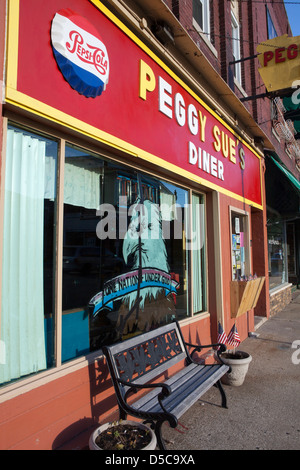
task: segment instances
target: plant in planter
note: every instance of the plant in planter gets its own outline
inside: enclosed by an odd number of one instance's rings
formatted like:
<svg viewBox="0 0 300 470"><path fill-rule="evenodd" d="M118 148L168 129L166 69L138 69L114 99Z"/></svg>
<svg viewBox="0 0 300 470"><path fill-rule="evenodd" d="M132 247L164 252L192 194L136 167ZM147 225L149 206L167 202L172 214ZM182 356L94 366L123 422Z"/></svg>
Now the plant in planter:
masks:
<svg viewBox="0 0 300 470"><path fill-rule="evenodd" d="M226 364L230 366L231 370L224 375L221 380L224 384L228 385L239 386L243 384L249 367L250 362L252 361L252 357L249 353L242 351L237 351L236 348L240 343L240 339L237 330L235 322L229 334L227 339L227 343L234 346L234 350L229 350L225 352L220 354L220 360Z"/></svg>
<svg viewBox="0 0 300 470"><path fill-rule="evenodd" d="M156 436L150 427L140 422L125 420L121 420L110 423L106 423L97 428L92 434L89 441L89 446L90 450L154 450L156 446Z"/></svg>
<svg viewBox="0 0 300 470"><path fill-rule="evenodd" d="M243 384L249 367L249 365L252 360L252 356L244 351L234 351L233 352L229 351L221 354L222 361L227 365L231 366L231 371L226 373L221 379L222 383L228 385L239 386Z"/></svg>

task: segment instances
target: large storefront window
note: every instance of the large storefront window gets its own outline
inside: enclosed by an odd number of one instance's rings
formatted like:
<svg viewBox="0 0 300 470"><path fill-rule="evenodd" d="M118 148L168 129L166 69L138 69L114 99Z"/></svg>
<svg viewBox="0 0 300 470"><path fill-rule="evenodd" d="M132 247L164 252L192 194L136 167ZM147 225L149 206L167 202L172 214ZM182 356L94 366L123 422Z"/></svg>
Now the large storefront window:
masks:
<svg viewBox="0 0 300 470"><path fill-rule="evenodd" d="M176 319L186 318L189 314L188 289L189 251L186 246L185 228L189 192L179 187L125 168L84 152L68 145L66 149L64 196L64 236L62 344L63 361L102 347L102 346L158 326Z"/></svg>
<svg viewBox="0 0 300 470"><path fill-rule="evenodd" d="M99 349L103 346L149 330L172 321L184 319L206 310L205 223L204 196L156 177L148 175L69 144L60 147L60 142L13 127L9 127L7 141L5 184L1 318L1 345L5 346L5 364L0 364L0 383L5 384L17 379L60 364ZM58 177L58 154L64 163L63 179Z"/></svg>
<svg viewBox="0 0 300 470"><path fill-rule="evenodd" d="M4 219L3 246L1 318L1 337L2 359L0 367L0 383L6 383L23 376L43 370L54 365L54 343L53 292L54 259L53 250L56 191L57 142L32 133L9 127L7 133L7 144L5 172Z"/></svg>
<svg viewBox="0 0 300 470"><path fill-rule="evenodd" d="M270 289L274 288L278 286L287 281L287 269L286 250L285 223L276 217L271 215L268 211L268 257L269 275Z"/></svg>

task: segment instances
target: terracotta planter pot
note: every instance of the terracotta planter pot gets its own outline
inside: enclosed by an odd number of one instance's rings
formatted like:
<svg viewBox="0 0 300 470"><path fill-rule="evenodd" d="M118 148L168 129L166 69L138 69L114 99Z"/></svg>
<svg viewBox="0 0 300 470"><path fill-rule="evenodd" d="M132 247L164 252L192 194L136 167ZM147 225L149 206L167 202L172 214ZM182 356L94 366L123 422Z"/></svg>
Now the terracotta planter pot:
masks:
<svg viewBox="0 0 300 470"><path fill-rule="evenodd" d="M231 372L224 375L221 380L225 385L239 386L243 384L246 375L249 367L249 365L252 360L252 356L248 353L241 351L237 351L239 352L235 354L231 354L228 352L221 354L222 360L223 362L231 367Z"/></svg>
<svg viewBox="0 0 300 470"><path fill-rule="evenodd" d="M156 436L155 434L150 427L140 422L133 421L127 420L123 420L121 424L124 425L130 425L136 428L138 427L142 429L145 429L149 431L151 436L151 440L150 443L140 450L155 450L157 442ZM96 444L96 439L103 431L120 423L105 423L99 427L94 431L90 437L89 442L89 449L92 450L106 450L101 448Z"/></svg>

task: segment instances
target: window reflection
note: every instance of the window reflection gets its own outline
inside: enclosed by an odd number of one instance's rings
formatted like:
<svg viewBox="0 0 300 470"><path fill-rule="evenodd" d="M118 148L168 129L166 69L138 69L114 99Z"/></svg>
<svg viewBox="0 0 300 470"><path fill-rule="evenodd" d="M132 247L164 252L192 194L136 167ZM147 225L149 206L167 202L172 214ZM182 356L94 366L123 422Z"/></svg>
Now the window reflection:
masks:
<svg viewBox="0 0 300 470"><path fill-rule="evenodd" d="M63 311L63 362L108 344L177 319L185 318L189 313L187 290L188 284L189 252L186 248L185 227L186 212L183 207L188 204L188 192L179 187L127 169L67 145L64 192Z"/></svg>
<svg viewBox="0 0 300 470"><path fill-rule="evenodd" d="M270 216L270 213L267 214L269 215L268 222L268 253L269 275L270 290L271 289L285 282L287 277L286 273L285 232L285 227L283 222L279 220L275 217Z"/></svg>

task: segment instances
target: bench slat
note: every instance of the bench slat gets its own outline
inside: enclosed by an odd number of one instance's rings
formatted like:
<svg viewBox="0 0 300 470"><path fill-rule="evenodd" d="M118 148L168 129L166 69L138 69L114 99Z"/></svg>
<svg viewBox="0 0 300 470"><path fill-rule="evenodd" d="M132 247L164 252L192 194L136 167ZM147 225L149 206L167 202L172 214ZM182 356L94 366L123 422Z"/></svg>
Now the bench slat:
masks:
<svg viewBox="0 0 300 470"><path fill-rule="evenodd" d="M189 394L186 393L185 387L183 387L181 395L177 396L176 406L174 399L171 404L175 405L172 409L172 413L178 418L181 416L205 393L220 379L229 368L226 366L215 366L219 369L212 370L210 375L207 373L210 371L206 371L206 377L198 381L195 381L189 389Z"/></svg>
<svg viewBox="0 0 300 470"><path fill-rule="evenodd" d="M214 384L221 378L228 369L228 367L224 365L202 365L192 364L165 382L165 383L171 386L172 392L170 396L165 398L162 403L164 407L178 418ZM154 389L141 398L132 405L139 411L152 412L162 412L156 396L160 393L160 389Z"/></svg>
<svg viewBox="0 0 300 470"><path fill-rule="evenodd" d="M186 366L174 375L164 381L167 384L171 387L172 393L178 388L184 384L194 376L192 375L198 374L206 366L202 365L193 363L187 366ZM153 399L154 407L157 403L157 395L160 393L161 389L155 389L150 392L140 399L138 403L141 408L145 402L146 404L149 400ZM151 406L149 402L149 408Z"/></svg>
<svg viewBox="0 0 300 470"><path fill-rule="evenodd" d="M176 388L176 383L179 384L180 380L184 380L184 379L188 373L192 374L195 369L197 374L197 367L205 367L202 365L198 365L193 363L186 367L185 367L177 373L168 379L163 381L170 386L172 390ZM156 389L154 389L141 397L138 401L135 402L134 407L138 407L140 410L146 404L148 404L149 409L157 404L157 396L161 391L160 387ZM152 400L153 405L150 404Z"/></svg>

